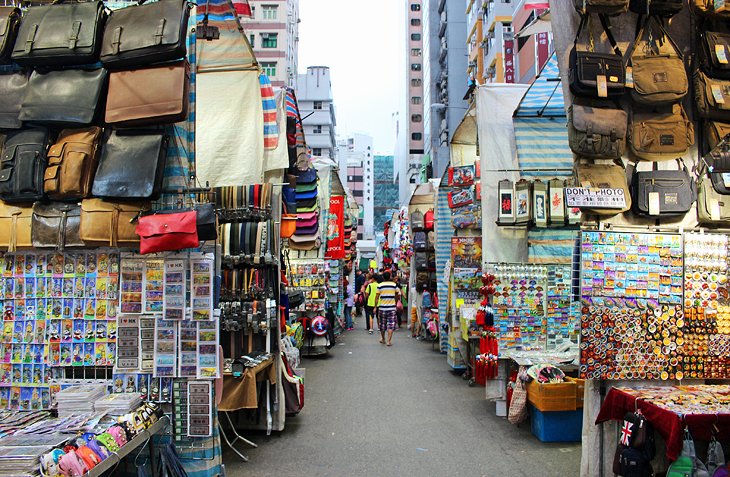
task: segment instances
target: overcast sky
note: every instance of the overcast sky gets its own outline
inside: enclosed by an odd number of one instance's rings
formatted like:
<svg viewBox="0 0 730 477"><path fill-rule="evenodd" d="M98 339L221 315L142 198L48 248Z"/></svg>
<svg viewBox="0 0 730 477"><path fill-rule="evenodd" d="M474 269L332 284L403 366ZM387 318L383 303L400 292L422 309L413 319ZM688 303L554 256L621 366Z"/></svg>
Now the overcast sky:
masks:
<svg viewBox="0 0 730 477"><path fill-rule="evenodd" d="M355 133L364 133L373 136L375 153L394 154L395 128L393 114L405 106L398 103L405 97L404 72L405 27L404 22L405 13L404 0L300 0L300 17L299 70L303 74L308 66L330 66L337 125L336 132L339 137Z"/></svg>

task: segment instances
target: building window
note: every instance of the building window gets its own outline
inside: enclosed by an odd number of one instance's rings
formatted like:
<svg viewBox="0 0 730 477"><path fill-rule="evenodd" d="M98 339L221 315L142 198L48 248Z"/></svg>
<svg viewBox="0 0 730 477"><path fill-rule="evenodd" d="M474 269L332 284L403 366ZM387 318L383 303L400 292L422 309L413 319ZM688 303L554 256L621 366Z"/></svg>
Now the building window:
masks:
<svg viewBox="0 0 730 477"><path fill-rule="evenodd" d="M275 62L263 62L262 61L261 66L265 74L270 78L276 76L276 71L277 63Z"/></svg>
<svg viewBox="0 0 730 477"><path fill-rule="evenodd" d="M411 121L414 122L418 123L422 122L422 115L418 114L413 114L411 117Z"/></svg>
<svg viewBox="0 0 730 477"><path fill-rule="evenodd" d="M411 19L410 22L411 26L420 26L421 24L421 20L417 18L413 18L415 19Z"/></svg>
<svg viewBox="0 0 730 477"><path fill-rule="evenodd" d="M322 149L320 148L313 148L312 151L313 156L320 157L322 156Z"/></svg>
<svg viewBox="0 0 730 477"><path fill-rule="evenodd" d="M317 134L321 134L322 132L322 125L315 125L313 128L313 133Z"/></svg>
<svg viewBox="0 0 730 477"><path fill-rule="evenodd" d="M277 43L278 33L261 33L262 41L261 48L277 48Z"/></svg>
<svg viewBox="0 0 730 477"><path fill-rule="evenodd" d="M411 64L411 70L414 71L421 71L421 64L416 63L412 63L414 64Z"/></svg>
<svg viewBox="0 0 730 477"><path fill-rule="evenodd" d="M254 48L255 46L255 35L251 33L249 39L251 47Z"/></svg>
<svg viewBox="0 0 730 477"><path fill-rule="evenodd" d="M410 80L410 83L412 87L420 87L422 84L422 80L419 78L414 78Z"/></svg>
<svg viewBox="0 0 730 477"><path fill-rule="evenodd" d="M411 104L412 104L416 105L421 104L421 97L413 96L415 97L411 97Z"/></svg>
<svg viewBox="0 0 730 477"><path fill-rule="evenodd" d="M410 6L410 10L413 11L420 11L421 9L421 5L419 4L411 4Z"/></svg>
<svg viewBox="0 0 730 477"><path fill-rule="evenodd" d="M420 41L421 39L421 34L419 33L412 33L410 36L411 40L414 41Z"/></svg>
<svg viewBox="0 0 730 477"><path fill-rule="evenodd" d="M321 110L323 109L323 105L322 101L314 101L313 104L313 109L316 110Z"/></svg>
<svg viewBox="0 0 730 477"><path fill-rule="evenodd" d="M415 57L420 57L422 54L422 52L420 48L415 48L411 49L411 55Z"/></svg>
<svg viewBox="0 0 730 477"><path fill-rule="evenodd" d="M422 140L422 133L418 133L418 132L416 133L412 133L411 135L411 139L415 141L419 141Z"/></svg>
<svg viewBox="0 0 730 477"><path fill-rule="evenodd" d="M263 19L268 20L273 20L277 19L278 13L278 5L262 5L262 15Z"/></svg>

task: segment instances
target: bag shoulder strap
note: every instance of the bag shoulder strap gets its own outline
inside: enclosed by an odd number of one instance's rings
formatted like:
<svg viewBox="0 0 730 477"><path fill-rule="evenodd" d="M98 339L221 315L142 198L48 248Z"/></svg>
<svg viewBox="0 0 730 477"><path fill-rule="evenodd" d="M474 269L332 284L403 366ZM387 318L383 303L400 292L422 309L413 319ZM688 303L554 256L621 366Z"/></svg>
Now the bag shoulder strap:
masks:
<svg viewBox="0 0 730 477"><path fill-rule="evenodd" d="M634 41L627 50L626 56L629 60L635 51L637 51L647 27L651 28L650 22L652 22L658 27L659 33L659 38L666 38L679 58L683 60L683 54L681 50L673 39L668 33L661 22L655 16L647 16L641 24L643 15L639 15L637 19L637 30L636 37Z"/></svg>
<svg viewBox="0 0 730 477"><path fill-rule="evenodd" d="M615 54L620 57L624 57L611 31L611 26L606 16L602 14L598 14L601 25L606 34L608 40ZM590 14L581 15L581 20L574 41L574 47L577 47L578 40L586 26L591 27L588 25L590 18Z"/></svg>

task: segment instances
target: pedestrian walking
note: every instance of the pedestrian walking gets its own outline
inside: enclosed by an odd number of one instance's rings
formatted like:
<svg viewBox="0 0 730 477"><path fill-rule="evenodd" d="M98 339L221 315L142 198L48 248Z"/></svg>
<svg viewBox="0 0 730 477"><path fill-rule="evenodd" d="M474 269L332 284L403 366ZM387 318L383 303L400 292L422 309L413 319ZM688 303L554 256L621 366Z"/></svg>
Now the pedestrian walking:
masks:
<svg viewBox="0 0 730 477"><path fill-rule="evenodd" d="M410 293L411 296L409 302L411 305L411 322L410 326L411 332L411 336L415 338L419 337L421 333L422 327L421 318L422 320L422 294L419 292L418 287L413 287ZM427 285L423 285L424 289Z"/></svg>
<svg viewBox="0 0 730 477"><path fill-rule="evenodd" d="M355 314L359 317L363 312L364 305L365 301L364 302L363 286L365 282L366 277L362 270L357 269L355 273L355 283L354 285L356 294L355 299Z"/></svg>
<svg viewBox="0 0 730 477"><path fill-rule="evenodd" d="M397 302L401 297L401 292L395 282L391 281L391 272L385 271L382 276L382 282L377 285L376 302L376 307L375 311L378 318L378 323L381 336L380 343L388 346L392 346L392 335L397 326ZM386 331L387 333L387 342L386 339Z"/></svg>
<svg viewBox="0 0 730 477"><path fill-rule="evenodd" d="M363 286L363 291L365 295L366 304L365 308L366 324L366 329L371 334L373 334L372 320L374 315L374 309L376 305L376 296L378 283L374 275L370 273L366 282Z"/></svg>
<svg viewBox="0 0 730 477"><path fill-rule="evenodd" d="M348 331L354 329L353 325L353 321L352 312L354 306L354 302L355 286L347 282L347 279L345 279L345 304L344 309L345 327Z"/></svg>

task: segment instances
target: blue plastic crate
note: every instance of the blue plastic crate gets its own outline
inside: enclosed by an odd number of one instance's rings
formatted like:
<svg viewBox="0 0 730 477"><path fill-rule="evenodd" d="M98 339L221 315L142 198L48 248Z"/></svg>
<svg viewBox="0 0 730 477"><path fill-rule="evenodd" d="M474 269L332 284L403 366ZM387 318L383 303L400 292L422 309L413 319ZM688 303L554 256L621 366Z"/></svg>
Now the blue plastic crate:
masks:
<svg viewBox="0 0 730 477"><path fill-rule="evenodd" d="M582 433L583 409L578 409L574 411L560 411L544 412L537 410L534 406L530 404L531 428L533 435L543 442L580 442Z"/></svg>

